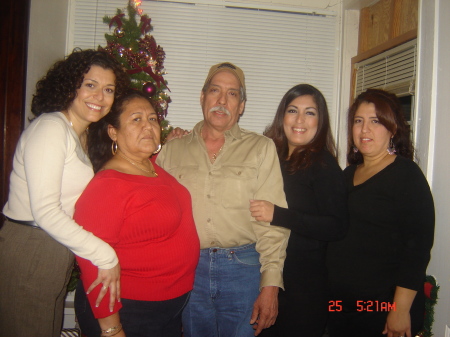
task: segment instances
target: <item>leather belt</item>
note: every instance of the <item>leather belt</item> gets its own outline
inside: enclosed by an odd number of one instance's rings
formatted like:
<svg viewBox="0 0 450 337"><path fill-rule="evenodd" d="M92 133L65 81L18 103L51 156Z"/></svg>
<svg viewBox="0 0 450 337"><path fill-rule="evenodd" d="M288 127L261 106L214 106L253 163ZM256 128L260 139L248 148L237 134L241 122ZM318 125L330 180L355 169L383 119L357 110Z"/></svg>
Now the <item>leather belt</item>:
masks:
<svg viewBox="0 0 450 337"><path fill-rule="evenodd" d="M37 222L31 221L17 220L9 218L10 217L5 216L6 219L11 222L14 223L18 224L32 227L38 229L42 229L35 223Z"/></svg>

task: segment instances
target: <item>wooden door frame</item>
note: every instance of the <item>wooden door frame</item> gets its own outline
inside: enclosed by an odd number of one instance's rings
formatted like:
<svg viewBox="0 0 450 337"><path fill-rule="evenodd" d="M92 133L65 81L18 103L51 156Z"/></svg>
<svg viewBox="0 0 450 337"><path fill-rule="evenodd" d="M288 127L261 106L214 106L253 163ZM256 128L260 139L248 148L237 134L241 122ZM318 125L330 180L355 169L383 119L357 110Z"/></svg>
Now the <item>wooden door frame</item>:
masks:
<svg viewBox="0 0 450 337"><path fill-rule="evenodd" d="M5 0L2 4L2 9L0 12L0 31L2 36L0 40L0 120L2 127L0 130L0 145L2 150L1 154L0 183L0 212L7 200L9 188L9 178L12 167L12 161L16 145L24 126L27 58L28 33L30 8L30 0Z"/></svg>

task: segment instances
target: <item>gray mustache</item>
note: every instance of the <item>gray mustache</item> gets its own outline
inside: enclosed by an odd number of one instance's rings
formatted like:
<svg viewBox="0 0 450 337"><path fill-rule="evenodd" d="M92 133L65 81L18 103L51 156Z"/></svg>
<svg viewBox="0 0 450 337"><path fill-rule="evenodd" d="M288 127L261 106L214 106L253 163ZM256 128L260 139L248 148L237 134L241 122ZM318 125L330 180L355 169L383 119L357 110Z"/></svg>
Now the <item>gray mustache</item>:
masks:
<svg viewBox="0 0 450 337"><path fill-rule="evenodd" d="M229 116L230 116L230 112L225 108L221 106L217 106L212 108L208 111L211 112L219 111L222 112L228 115Z"/></svg>

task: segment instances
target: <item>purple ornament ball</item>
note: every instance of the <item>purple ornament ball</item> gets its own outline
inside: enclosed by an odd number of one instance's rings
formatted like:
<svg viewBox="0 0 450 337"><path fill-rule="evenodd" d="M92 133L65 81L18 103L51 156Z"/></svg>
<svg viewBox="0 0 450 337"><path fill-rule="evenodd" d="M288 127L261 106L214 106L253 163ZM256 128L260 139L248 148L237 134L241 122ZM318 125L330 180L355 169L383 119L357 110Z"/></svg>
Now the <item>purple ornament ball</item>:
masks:
<svg viewBox="0 0 450 337"><path fill-rule="evenodd" d="M143 84L143 89L142 87L143 92L149 96L150 97L156 94L157 90L156 86L151 82L147 82Z"/></svg>

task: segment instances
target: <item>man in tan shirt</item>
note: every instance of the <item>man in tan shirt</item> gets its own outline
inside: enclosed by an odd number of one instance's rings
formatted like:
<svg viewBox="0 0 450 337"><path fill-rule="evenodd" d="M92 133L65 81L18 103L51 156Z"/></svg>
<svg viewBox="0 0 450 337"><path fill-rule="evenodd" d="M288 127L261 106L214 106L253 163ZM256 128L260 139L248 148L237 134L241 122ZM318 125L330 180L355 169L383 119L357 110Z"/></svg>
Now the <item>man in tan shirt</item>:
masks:
<svg viewBox="0 0 450 337"><path fill-rule="evenodd" d="M278 290L283 287L282 274L289 234L289 230L254 220L249 211L250 199L267 200L282 207L287 207L278 157L272 140L239 127L238 121L244 110L246 98L245 79L242 70L233 64L226 62L211 67L200 96L204 119L196 125L190 134L169 141L158 156L157 163L171 174L191 192L194 217L201 245L200 258L193 291L183 314L183 329L185 337L238 337L258 335L262 330L274 324L278 311Z"/></svg>

